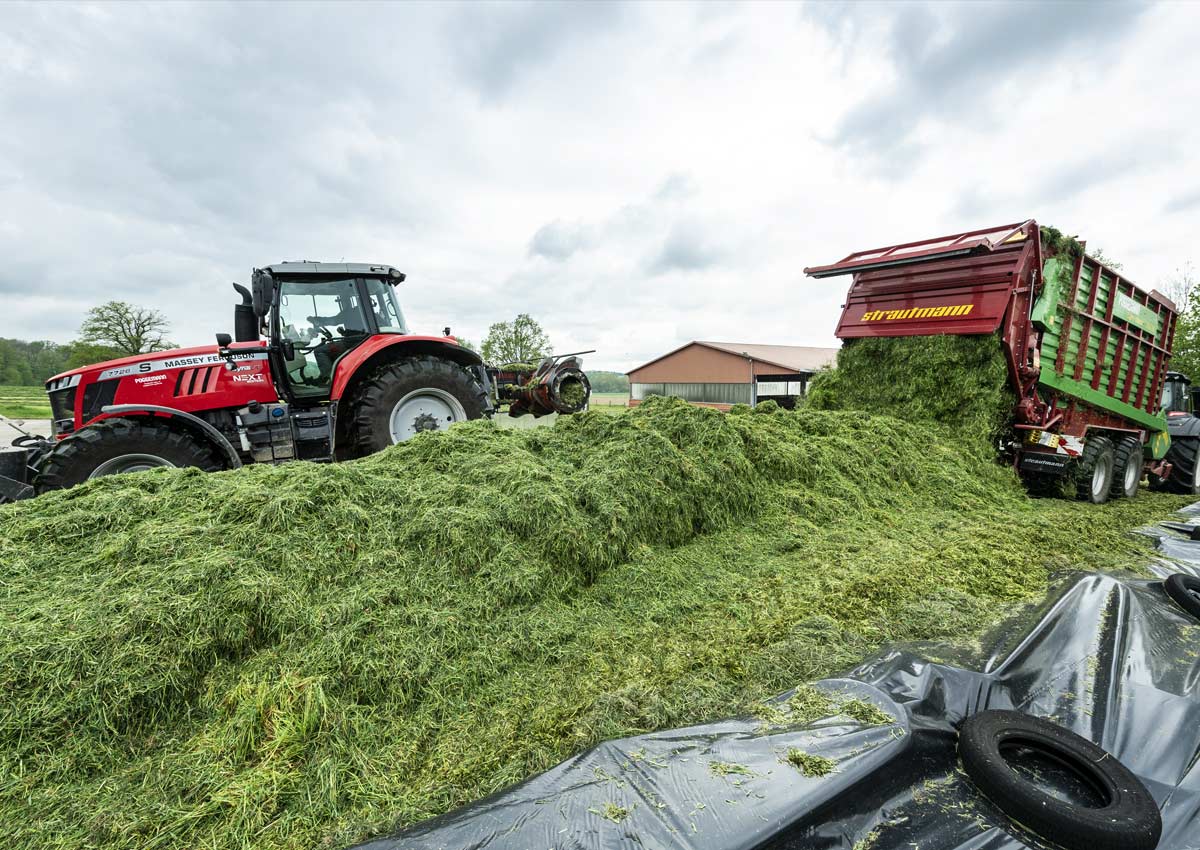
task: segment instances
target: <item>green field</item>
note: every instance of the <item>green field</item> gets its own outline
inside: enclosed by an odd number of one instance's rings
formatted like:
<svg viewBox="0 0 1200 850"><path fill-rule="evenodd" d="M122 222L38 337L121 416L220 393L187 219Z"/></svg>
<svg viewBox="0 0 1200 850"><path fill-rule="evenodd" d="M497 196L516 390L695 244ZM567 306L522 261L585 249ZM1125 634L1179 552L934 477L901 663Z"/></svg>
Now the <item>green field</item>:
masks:
<svg viewBox="0 0 1200 850"><path fill-rule="evenodd" d="M618 414L627 411L628 393L593 393L590 398L589 405L590 410L611 414Z"/></svg>
<svg viewBox="0 0 1200 850"><path fill-rule="evenodd" d="M0 415L15 419L51 419L51 411L44 388L40 386L0 386Z"/></svg>

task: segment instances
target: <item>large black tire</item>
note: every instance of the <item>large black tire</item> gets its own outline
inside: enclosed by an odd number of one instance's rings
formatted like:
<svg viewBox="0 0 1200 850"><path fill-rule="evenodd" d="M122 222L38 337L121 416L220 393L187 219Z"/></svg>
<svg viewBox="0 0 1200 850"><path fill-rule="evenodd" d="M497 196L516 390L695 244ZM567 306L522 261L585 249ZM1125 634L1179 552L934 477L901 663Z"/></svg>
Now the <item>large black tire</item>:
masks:
<svg viewBox="0 0 1200 850"><path fill-rule="evenodd" d="M1109 438L1101 435L1093 435L1087 438L1082 454L1077 461L1074 474L1076 483L1076 498L1082 501L1089 501L1095 504L1101 504L1107 501L1111 493L1115 456L1113 444Z"/></svg>
<svg viewBox="0 0 1200 850"><path fill-rule="evenodd" d="M1154 850L1162 831L1161 817L1153 796L1130 770L1097 745L1052 722L1013 711L987 710L967 718L960 729L958 749L966 773L985 796L1013 820L1066 850ZM1029 754L1062 766L1099 797L1102 805L1089 806L1062 799L1037 787L1004 757Z"/></svg>
<svg viewBox="0 0 1200 850"><path fill-rule="evenodd" d="M1200 579L1181 573L1175 573L1164 580L1164 589L1168 596L1187 613L1200 621Z"/></svg>
<svg viewBox="0 0 1200 850"><path fill-rule="evenodd" d="M1117 442L1114 451L1114 463L1110 495L1114 498L1134 498L1141 482L1143 467L1143 447L1140 439L1134 436L1124 436Z"/></svg>
<svg viewBox="0 0 1200 850"><path fill-rule="evenodd" d="M1190 495L1200 494L1200 464L1197 459L1200 452L1200 437L1173 437L1165 459L1173 465L1170 475L1162 484L1163 488L1171 492Z"/></svg>
<svg viewBox="0 0 1200 850"><path fill-rule="evenodd" d="M364 378L357 388L350 403L349 439L354 456L364 456L381 450L425 430L443 430L456 422L481 418L488 406L484 388L465 368L451 361L429 356L402 358L383 365Z"/></svg>
<svg viewBox="0 0 1200 850"><path fill-rule="evenodd" d="M197 467L206 471L215 471L225 467L216 459L211 448L198 441L186 432L156 421L113 418L88 426L58 443L43 461L34 484L36 493L75 486L93 477L136 471L157 466L172 467Z"/></svg>

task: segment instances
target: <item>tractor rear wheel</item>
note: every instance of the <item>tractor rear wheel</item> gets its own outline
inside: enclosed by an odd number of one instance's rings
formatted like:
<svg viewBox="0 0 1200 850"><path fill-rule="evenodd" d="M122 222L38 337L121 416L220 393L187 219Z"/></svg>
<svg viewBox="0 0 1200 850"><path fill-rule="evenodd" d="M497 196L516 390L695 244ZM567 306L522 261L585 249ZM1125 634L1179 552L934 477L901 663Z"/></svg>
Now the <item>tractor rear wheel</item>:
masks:
<svg viewBox="0 0 1200 850"><path fill-rule="evenodd" d="M1143 460L1143 449L1141 441L1136 436L1125 436L1117 442L1114 454L1114 465L1111 489L1111 496L1115 498L1134 498L1142 478Z"/></svg>
<svg viewBox="0 0 1200 850"><path fill-rule="evenodd" d="M37 493L74 486L92 478L140 471L157 467L197 467L206 471L214 471L224 468L215 458L211 449L184 432L154 421L113 418L88 426L58 443L44 459L34 485Z"/></svg>
<svg viewBox="0 0 1200 850"><path fill-rule="evenodd" d="M481 418L487 407L487 398L483 387L465 368L451 361L428 356L406 358L383 365L366 377L355 392L350 411L350 438L356 457L371 454L426 431L444 430L457 422Z"/></svg>
<svg viewBox="0 0 1200 850"><path fill-rule="evenodd" d="M1171 492L1192 495L1200 494L1200 437L1173 437L1165 459L1173 465L1168 479L1163 483L1165 489Z"/></svg>
<svg viewBox="0 0 1200 850"><path fill-rule="evenodd" d="M1107 436L1093 435L1087 439L1082 453L1077 462L1075 473L1077 499L1095 504L1102 504L1108 500L1112 487L1115 460L1113 443Z"/></svg>

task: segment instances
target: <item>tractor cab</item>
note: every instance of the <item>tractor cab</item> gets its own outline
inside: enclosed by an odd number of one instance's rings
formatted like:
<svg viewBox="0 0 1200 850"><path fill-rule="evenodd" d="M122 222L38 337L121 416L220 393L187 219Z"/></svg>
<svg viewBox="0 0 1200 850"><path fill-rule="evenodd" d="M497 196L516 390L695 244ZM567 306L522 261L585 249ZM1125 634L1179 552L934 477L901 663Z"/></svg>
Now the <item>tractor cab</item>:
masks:
<svg viewBox="0 0 1200 850"><path fill-rule="evenodd" d="M333 388L335 365L341 357L379 334L407 335L408 331L394 288L406 276L393 267L361 264L285 262L254 271L252 292L235 284L244 301L234 309L236 334L238 341L256 340L265 328L274 365L288 394L297 401L318 402L330 399Z"/></svg>
<svg viewBox="0 0 1200 850"><path fill-rule="evenodd" d="M1171 418L1194 415L1193 389L1189 378L1184 374L1177 372L1168 372L1165 377L1163 387L1161 403L1163 413Z"/></svg>

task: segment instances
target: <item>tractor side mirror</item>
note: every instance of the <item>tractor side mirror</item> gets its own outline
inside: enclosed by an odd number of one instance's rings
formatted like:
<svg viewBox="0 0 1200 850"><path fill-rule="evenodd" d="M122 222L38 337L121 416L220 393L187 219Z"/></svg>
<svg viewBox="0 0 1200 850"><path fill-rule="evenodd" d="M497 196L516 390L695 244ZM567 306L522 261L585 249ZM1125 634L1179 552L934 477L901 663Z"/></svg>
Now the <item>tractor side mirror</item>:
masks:
<svg viewBox="0 0 1200 850"><path fill-rule="evenodd" d="M255 269L252 278L252 304L255 315L261 318L266 316L270 311L274 285L274 280L269 271Z"/></svg>

